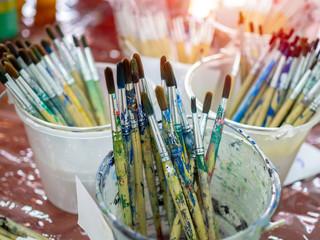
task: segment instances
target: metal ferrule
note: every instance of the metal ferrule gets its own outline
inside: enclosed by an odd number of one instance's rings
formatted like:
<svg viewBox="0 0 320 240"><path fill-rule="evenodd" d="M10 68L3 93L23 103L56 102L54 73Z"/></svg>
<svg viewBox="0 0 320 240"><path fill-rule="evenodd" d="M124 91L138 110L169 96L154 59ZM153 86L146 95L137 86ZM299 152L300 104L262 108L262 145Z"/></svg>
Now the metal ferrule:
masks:
<svg viewBox="0 0 320 240"><path fill-rule="evenodd" d="M57 68L60 72L68 84L69 85L73 84L75 80L73 78L67 70L61 63L60 59L59 58L55 52L52 52L50 55L50 57L55 65L57 66Z"/></svg>
<svg viewBox="0 0 320 240"><path fill-rule="evenodd" d="M62 87L62 82L61 84L59 77L58 79L54 72L48 65L45 59L43 57L40 62L39 62L46 71L50 77L55 83L57 85L60 87Z"/></svg>
<svg viewBox="0 0 320 240"><path fill-rule="evenodd" d="M45 55L44 58L44 60L52 73L57 80L62 84L64 84L64 79L63 77L54 64L48 55Z"/></svg>
<svg viewBox="0 0 320 240"><path fill-rule="evenodd" d="M172 119L172 122L174 125L181 124L180 119L180 117L178 111L178 104L176 90L175 86L170 86L172 87L168 87L169 103L171 119Z"/></svg>
<svg viewBox="0 0 320 240"><path fill-rule="evenodd" d="M9 82L5 83L6 88L7 88L17 101L23 109L29 112L28 109L28 108L24 102L22 100L17 94L11 87L10 84L7 83Z"/></svg>
<svg viewBox="0 0 320 240"><path fill-rule="evenodd" d="M320 88L320 79L319 77L316 81L316 85L315 83L312 88L311 88L309 92L306 93L304 99L302 101L303 103L308 104L308 102L314 98Z"/></svg>
<svg viewBox="0 0 320 240"><path fill-rule="evenodd" d="M206 128L208 118L208 114L206 113L202 113L200 121L200 133L202 137L203 140L204 138L204 136Z"/></svg>
<svg viewBox="0 0 320 240"><path fill-rule="evenodd" d="M135 97L137 105L137 110L138 120L139 126L143 126L147 124L147 123L144 112L143 111L141 101L141 95L140 90L139 83L134 83Z"/></svg>
<svg viewBox="0 0 320 240"><path fill-rule="evenodd" d="M127 106L126 95L126 91L123 87L122 89L118 89L119 91L119 106L120 110L121 118L122 131L124 135L129 135L130 133L130 119Z"/></svg>
<svg viewBox="0 0 320 240"><path fill-rule="evenodd" d="M303 63L302 69L303 73L308 67L308 63L311 56L311 52L308 52Z"/></svg>
<svg viewBox="0 0 320 240"><path fill-rule="evenodd" d="M288 88L288 83L289 85L288 79L289 81L288 76L288 75L292 62L293 58L291 57L289 57L286 61L286 62L283 68L279 78L280 78L280 84L279 88L280 90L284 90Z"/></svg>
<svg viewBox="0 0 320 240"><path fill-rule="evenodd" d="M131 126L132 129L134 129L138 127L138 122L136 117L131 108L133 107L129 106L128 109L129 109L128 113L129 115L129 119ZM133 92L133 94L130 95L130 94L126 94L126 97L132 97L132 96L136 95L134 93L134 90L133 83L129 83L131 84L125 84L125 88L128 93ZM133 103L131 104L136 104L135 99L131 99L129 100ZM128 101L127 104L128 106Z"/></svg>
<svg viewBox="0 0 320 240"><path fill-rule="evenodd" d="M177 88L176 87L176 91L178 106L178 110L181 117L182 124L183 130L183 132L187 132L191 131L191 127L189 123L183 103L181 99L180 94Z"/></svg>
<svg viewBox="0 0 320 240"><path fill-rule="evenodd" d="M234 62L233 63L232 69L231 72L231 76L236 76L238 72L240 65L241 54L240 51L237 51Z"/></svg>
<svg viewBox="0 0 320 240"><path fill-rule="evenodd" d="M61 57L63 61L69 72L71 72L75 70L74 67L68 58L68 57L59 40L58 39L54 39L53 41L55 46L59 53L59 54Z"/></svg>
<svg viewBox="0 0 320 240"><path fill-rule="evenodd" d="M293 79L293 74L295 74L297 70L297 66L299 65L299 58L294 57L292 60L290 68L288 75L288 84L290 84L292 77Z"/></svg>
<svg viewBox="0 0 320 240"><path fill-rule="evenodd" d="M297 66L295 70L294 69L292 74L293 76L290 86L290 89L295 89L295 88L297 85L302 76L301 77L301 72L302 68L301 68L303 63L303 59L299 57Z"/></svg>
<svg viewBox="0 0 320 240"><path fill-rule="evenodd" d="M311 71L309 68L304 74L294 89L290 96L290 99L295 100L296 98L300 93L303 87L310 76L311 75Z"/></svg>
<svg viewBox="0 0 320 240"><path fill-rule="evenodd" d="M80 70L82 74L84 80L87 81L91 80L91 76L89 67L88 66L82 53L82 51L80 47L76 47L77 60L78 60L80 66Z"/></svg>
<svg viewBox="0 0 320 240"><path fill-rule="evenodd" d="M193 125L193 130L195 142L195 146L196 150L201 149L203 150L204 147L203 146L202 137L201 136L199 124L198 117L196 113L192 113Z"/></svg>
<svg viewBox="0 0 320 240"><path fill-rule="evenodd" d="M161 79L161 87L165 88L164 89L165 94L168 95L168 92L166 83L165 79Z"/></svg>
<svg viewBox="0 0 320 240"><path fill-rule="evenodd" d="M285 65L286 60L286 56L284 55L283 54L280 58L279 62L276 69L271 81L270 86L270 87L275 88L277 87L278 80L279 78L284 65Z"/></svg>
<svg viewBox="0 0 320 240"><path fill-rule="evenodd" d="M152 99L150 95L149 89L148 87L147 80L144 78L140 78L139 81L141 83L140 85L140 89L145 92L146 92L150 100Z"/></svg>
<svg viewBox="0 0 320 240"><path fill-rule="evenodd" d="M52 98L56 96L56 94L54 92L43 77L36 66L32 63L33 64L30 64L28 68L31 70L34 75L36 79L39 84L47 94L50 97L48 98Z"/></svg>
<svg viewBox="0 0 320 240"><path fill-rule="evenodd" d="M158 126L158 124L154 116L155 115L148 115L148 121L153 133L153 139L154 137L156 147L161 157L162 156L164 157L169 156L164 139L163 138L160 130ZM160 158L163 159L162 157Z"/></svg>
<svg viewBox="0 0 320 240"><path fill-rule="evenodd" d="M59 85L55 83L54 79L52 79L52 78L43 66L39 63L35 65L37 66L37 67L44 78L48 83L55 93L59 96L62 94L63 94L63 88Z"/></svg>
<svg viewBox="0 0 320 240"><path fill-rule="evenodd" d="M85 54L88 64L91 74L91 77L92 75L94 81L99 81L99 77L97 69L95 65L95 62L90 48L89 47L85 47L84 50Z"/></svg>
<svg viewBox="0 0 320 240"><path fill-rule="evenodd" d="M117 119L117 115L121 115L120 114L118 107L116 96L116 94L109 94L109 107L111 114L110 118L112 133L113 136L117 135L116 133L120 131L122 131L121 127L121 123L117 124L118 120Z"/></svg>
<svg viewBox="0 0 320 240"><path fill-rule="evenodd" d="M318 109L320 106L320 95L318 95L312 102L309 107L311 110L315 112L319 110Z"/></svg>
<svg viewBox="0 0 320 240"><path fill-rule="evenodd" d="M69 42L64 36L62 39L62 40L67 49L69 53L69 54L75 62L79 68L79 63L77 61L75 54L74 49Z"/></svg>

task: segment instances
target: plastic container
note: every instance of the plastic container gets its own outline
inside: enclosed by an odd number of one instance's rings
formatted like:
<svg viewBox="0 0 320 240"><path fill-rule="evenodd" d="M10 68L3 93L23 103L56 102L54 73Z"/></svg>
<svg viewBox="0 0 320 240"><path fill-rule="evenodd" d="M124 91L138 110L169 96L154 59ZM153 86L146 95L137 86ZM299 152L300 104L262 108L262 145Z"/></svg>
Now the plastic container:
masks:
<svg viewBox="0 0 320 240"><path fill-rule="evenodd" d="M283 183L297 154L299 149L312 127L320 121L320 111L308 122L298 127L293 127L290 125L283 126L278 128L271 128L259 127L243 124L226 119L227 123L232 124L246 131L257 143L275 166L279 174L281 182ZM209 116L214 117L219 104L222 93L225 75L230 73L232 67L234 56L222 55L214 55L206 58L201 62L197 62L191 67L186 75L185 82L185 89L188 97L194 96L198 98L197 105L198 109L202 111L202 103L204 99L205 93L209 90L213 92L213 99L211 109ZM240 87L239 80L237 81L234 88L233 95L229 97L230 103Z"/></svg>
<svg viewBox="0 0 320 240"><path fill-rule="evenodd" d="M281 190L279 177L274 167L254 141L239 129L227 123L224 129L219 149L217 162L211 183L212 196L222 239L259 239L261 235L269 225L270 218L276 209L279 199ZM150 239L155 237L155 232L152 223L152 218L150 206L146 205L147 217L147 222L149 237L144 237L122 224L122 214L118 194L118 188L116 182L116 176L112 152L110 152L103 161L100 166L97 174L96 187L96 196L101 209L106 219L113 231L115 239ZM164 237L168 236L167 222L165 216L164 208L160 206L160 213L162 218ZM208 144L213 124L213 120L209 119L204 143L205 141L205 148Z"/></svg>

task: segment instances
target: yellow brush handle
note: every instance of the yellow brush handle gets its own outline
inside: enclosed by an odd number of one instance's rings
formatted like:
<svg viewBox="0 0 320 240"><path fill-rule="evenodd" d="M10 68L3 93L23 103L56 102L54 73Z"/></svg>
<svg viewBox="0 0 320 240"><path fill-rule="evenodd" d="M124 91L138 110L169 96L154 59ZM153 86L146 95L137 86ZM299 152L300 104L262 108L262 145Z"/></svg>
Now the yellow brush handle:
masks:
<svg viewBox="0 0 320 240"><path fill-rule="evenodd" d="M97 126L96 121L92 122L87 114L81 105L77 97L73 91L68 84L64 86L64 91L68 96L79 112L83 118L84 118L88 125Z"/></svg>
<svg viewBox="0 0 320 240"><path fill-rule="evenodd" d="M249 118L245 123L249 125L254 125L259 114L261 109L261 104L260 104L249 117Z"/></svg>
<svg viewBox="0 0 320 240"><path fill-rule="evenodd" d="M294 102L292 99L288 98L281 107L271 122L269 126L270 127L279 127L279 126L285 117L286 117L290 110Z"/></svg>
<svg viewBox="0 0 320 240"><path fill-rule="evenodd" d="M179 61L185 63L189 62L188 61L186 54L185 45L184 41L180 41L182 42L176 42L176 49Z"/></svg>
<svg viewBox="0 0 320 240"><path fill-rule="evenodd" d="M294 101L293 109L295 109L302 101L305 96L305 94L301 93L300 93L297 98L295 102Z"/></svg>
<svg viewBox="0 0 320 240"><path fill-rule="evenodd" d="M75 82L86 95L88 96L87 91L85 84L78 71L73 71L69 74L71 74L75 81Z"/></svg>
<svg viewBox="0 0 320 240"><path fill-rule="evenodd" d="M271 87L269 87L266 91L263 98L263 102L261 107L259 115L256 120L254 125L258 126L262 126L266 117L267 113L268 110L271 102L271 100L273 96L275 89Z"/></svg>
<svg viewBox="0 0 320 240"><path fill-rule="evenodd" d="M294 122L304 110L306 107L306 105L302 103L300 103L296 108L292 109L292 110L288 116L287 117L282 125L283 125L287 124L292 125Z"/></svg>
<svg viewBox="0 0 320 240"><path fill-rule="evenodd" d="M182 227L179 215L177 213L174 219L172 229L170 233L170 240L179 240L181 235Z"/></svg>
<svg viewBox="0 0 320 240"><path fill-rule="evenodd" d="M191 50L191 54L190 54L188 62L191 64L192 64L200 59L200 46L198 45L193 45Z"/></svg>
<svg viewBox="0 0 320 240"><path fill-rule="evenodd" d="M298 117L296 121L293 124L294 127L299 126L305 123L313 116L315 112L310 109L311 108L306 108L304 112L302 113L300 117Z"/></svg>
<svg viewBox="0 0 320 240"><path fill-rule="evenodd" d="M54 124L62 125L60 121L58 121L58 119L47 111L46 110L42 110L41 112L40 110L40 114L44 117L44 119L47 121Z"/></svg>

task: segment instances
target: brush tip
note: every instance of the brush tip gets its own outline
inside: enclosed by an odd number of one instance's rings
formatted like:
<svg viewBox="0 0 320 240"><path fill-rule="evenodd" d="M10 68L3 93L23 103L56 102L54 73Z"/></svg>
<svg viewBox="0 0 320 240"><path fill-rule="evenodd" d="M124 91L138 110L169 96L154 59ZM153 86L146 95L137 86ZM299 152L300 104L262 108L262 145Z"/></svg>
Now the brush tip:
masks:
<svg viewBox="0 0 320 240"><path fill-rule="evenodd" d="M125 88L125 73L123 61L122 63L121 61L117 63L117 83L118 89L121 89Z"/></svg>
<svg viewBox="0 0 320 240"><path fill-rule="evenodd" d="M10 51L15 57L18 57L18 53L15 47L12 43L13 42L7 41L6 44L7 47Z"/></svg>
<svg viewBox="0 0 320 240"><path fill-rule="evenodd" d="M146 92L142 91L144 92L141 92L141 97L142 105L144 110L147 115L152 115L154 112L151 102Z"/></svg>
<svg viewBox="0 0 320 240"><path fill-rule="evenodd" d="M165 66L166 60L167 62L166 56L163 55L160 60L160 71L161 79L166 79L165 70Z"/></svg>
<svg viewBox="0 0 320 240"><path fill-rule="evenodd" d="M122 61L124 66L125 79L125 83L128 84L132 83L132 77L131 70L130 61L129 59L125 57Z"/></svg>
<svg viewBox="0 0 320 240"><path fill-rule="evenodd" d="M84 47L88 47L87 41L85 35L82 35L81 37L81 41Z"/></svg>
<svg viewBox="0 0 320 240"><path fill-rule="evenodd" d="M39 51L42 56L45 56L46 54L46 52L43 47L39 44L34 44L34 45L38 51Z"/></svg>
<svg viewBox="0 0 320 240"><path fill-rule="evenodd" d="M26 50L27 54L30 58L34 64L37 64L39 61L33 52L29 49Z"/></svg>
<svg viewBox="0 0 320 240"><path fill-rule="evenodd" d="M139 78L138 69L137 62L133 57L130 62L132 74L132 79L133 83L137 83L139 82Z"/></svg>
<svg viewBox="0 0 320 240"><path fill-rule="evenodd" d="M191 109L192 113L197 113L196 104L196 99L193 95L193 97L191 97Z"/></svg>
<svg viewBox="0 0 320 240"><path fill-rule="evenodd" d="M27 39L24 40L26 46L29 47L32 45L30 41Z"/></svg>
<svg viewBox="0 0 320 240"><path fill-rule="evenodd" d="M5 60L4 65L5 71L11 76L16 79L19 77L19 74L12 64L6 61Z"/></svg>
<svg viewBox="0 0 320 240"><path fill-rule="evenodd" d="M226 75L225 80L223 91L222 97L225 98L229 98L229 95L231 87L231 77L228 73L228 75Z"/></svg>
<svg viewBox="0 0 320 240"><path fill-rule="evenodd" d="M57 24L54 25L57 32L60 37L63 38L64 36L63 31L62 33L61 27Z"/></svg>
<svg viewBox="0 0 320 240"><path fill-rule="evenodd" d="M56 35L55 34L49 25L48 24L45 28L45 30L50 38L53 40L56 39Z"/></svg>
<svg viewBox="0 0 320 240"><path fill-rule="evenodd" d="M105 77L107 88L109 94L114 94L115 92L114 80L113 76L113 72L111 68L110 67L106 67L105 72L104 70Z"/></svg>
<svg viewBox="0 0 320 240"><path fill-rule="evenodd" d="M77 47L81 46L79 44L79 42L76 36L74 35L72 35L73 41L76 47Z"/></svg>
<svg viewBox="0 0 320 240"><path fill-rule="evenodd" d="M21 66L13 55L11 55L7 56L7 57L10 62L15 68L16 69L19 71L23 69L22 68Z"/></svg>
<svg viewBox="0 0 320 240"><path fill-rule="evenodd" d="M46 40L41 40L41 44L45 50L48 54L52 53L52 51L50 47L50 46Z"/></svg>
<svg viewBox="0 0 320 240"><path fill-rule="evenodd" d="M169 61L166 61L165 66L165 71L166 79L165 77L166 83L166 85L169 87L175 86L176 84L175 78L172 67Z"/></svg>
<svg viewBox="0 0 320 240"><path fill-rule="evenodd" d="M239 14L239 18L238 23L239 25L244 23L244 17L242 11L240 11Z"/></svg>
<svg viewBox="0 0 320 240"><path fill-rule="evenodd" d="M21 39L17 39L13 42L15 42L15 45L19 48L25 48L25 46Z"/></svg>
<svg viewBox="0 0 320 240"><path fill-rule="evenodd" d="M32 62L31 58L30 58L25 49L19 49L18 51L19 55L27 65L30 65Z"/></svg>
<svg viewBox="0 0 320 240"><path fill-rule="evenodd" d="M165 93L163 87L159 86L156 86L155 91L155 93L159 106L162 112L163 111L164 111L168 109L168 106L166 100Z"/></svg>
<svg viewBox="0 0 320 240"><path fill-rule="evenodd" d="M253 22L250 21L249 24L250 32L253 33L254 33L254 26Z"/></svg>
<svg viewBox="0 0 320 240"><path fill-rule="evenodd" d="M42 57L40 53L36 47L35 45L31 45L30 47L38 61L40 61Z"/></svg>
<svg viewBox="0 0 320 240"><path fill-rule="evenodd" d="M141 58L139 54L138 53L134 53L133 56L134 59L136 60L138 68L139 77L140 79L145 77L144 72L144 70Z"/></svg>
<svg viewBox="0 0 320 240"><path fill-rule="evenodd" d="M211 106L213 93L210 91L208 91L208 93L207 91L204 99L203 110L202 112L207 114L210 110L210 108Z"/></svg>
<svg viewBox="0 0 320 240"><path fill-rule="evenodd" d="M258 27L259 33L262 37L263 33L263 28L261 24L260 23Z"/></svg>

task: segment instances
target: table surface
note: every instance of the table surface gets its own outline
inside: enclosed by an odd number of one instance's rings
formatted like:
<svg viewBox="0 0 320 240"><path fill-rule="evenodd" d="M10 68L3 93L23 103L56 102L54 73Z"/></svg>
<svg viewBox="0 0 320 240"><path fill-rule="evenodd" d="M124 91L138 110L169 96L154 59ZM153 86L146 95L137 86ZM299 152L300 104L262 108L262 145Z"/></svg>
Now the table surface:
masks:
<svg viewBox="0 0 320 240"><path fill-rule="evenodd" d="M13 107L7 104L7 98L0 100L0 214L8 217L19 223L48 237L56 239L74 239L81 240L88 239L85 232L77 225L77 215L67 213L53 206L48 199L42 187L40 175L34 160L33 153L28 141L22 122L14 111ZM65 33L72 33L78 35L85 33L94 55L96 61L107 62L116 62L123 57L117 42L112 13L110 6L106 1L90 0L92 1L78 1L76 5L71 5L73 1L67 1L57 13L57 19ZM263 235L261 239L271 239L275 240L288 239L319 239L320 233L320 174L309 179L297 182L282 189L281 200L272 220L287 219L287 224ZM46 37L43 30L44 22L36 23L30 26L30 19L24 18L20 25L21 36L29 37L31 41ZM311 131L306 141L320 149L320 125L316 125ZM74 17L63 19L63 13L68 13Z"/></svg>

